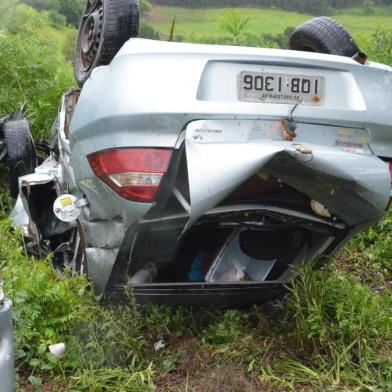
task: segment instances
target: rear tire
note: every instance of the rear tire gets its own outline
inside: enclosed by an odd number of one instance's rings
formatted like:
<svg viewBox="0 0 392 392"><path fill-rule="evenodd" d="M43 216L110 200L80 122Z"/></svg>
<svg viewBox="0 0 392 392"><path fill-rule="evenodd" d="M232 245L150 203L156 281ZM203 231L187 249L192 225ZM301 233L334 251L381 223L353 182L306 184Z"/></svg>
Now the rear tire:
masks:
<svg viewBox="0 0 392 392"><path fill-rule="evenodd" d="M81 88L91 74L94 68L103 65L108 65L126 41L133 37L137 37L139 28L139 0L87 0L86 7L80 23L74 69L77 82Z"/></svg>
<svg viewBox="0 0 392 392"><path fill-rule="evenodd" d="M21 119L23 120L10 121L6 122L3 127L5 144L7 151L7 162L9 169L9 179L10 193L13 198L17 198L19 191L18 178L25 175L33 173L37 162L36 154L28 123L27 120Z"/></svg>
<svg viewBox="0 0 392 392"><path fill-rule="evenodd" d="M342 25L333 19L328 17L323 16L315 18L304 23L295 29L290 38L290 49L300 51L305 51L351 57L361 51L352 37Z"/></svg>

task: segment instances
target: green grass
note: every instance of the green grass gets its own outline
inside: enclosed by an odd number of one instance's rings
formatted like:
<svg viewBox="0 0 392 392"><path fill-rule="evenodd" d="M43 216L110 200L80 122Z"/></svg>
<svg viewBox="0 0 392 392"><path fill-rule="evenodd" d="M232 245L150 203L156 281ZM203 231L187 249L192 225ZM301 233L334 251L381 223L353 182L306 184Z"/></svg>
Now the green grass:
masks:
<svg viewBox="0 0 392 392"><path fill-rule="evenodd" d="M227 9L218 8L214 9L192 9L177 7L157 6L153 6L150 14L146 16L146 20L150 23L161 33L163 38L169 35L171 25L174 15L177 15L175 34L185 36L183 37L210 35L221 33L219 25L219 20ZM299 13L270 9L244 8L236 8L237 12L242 16L250 19L247 29L250 32L256 34L281 34L288 27L295 27L314 16ZM352 34L363 33L373 33L377 27L383 25L387 26L391 24L392 20L392 13L389 9L383 8L372 8L375 12L369 15L362 9L343 10L337 14L333 16L347 28Z"/></svg>

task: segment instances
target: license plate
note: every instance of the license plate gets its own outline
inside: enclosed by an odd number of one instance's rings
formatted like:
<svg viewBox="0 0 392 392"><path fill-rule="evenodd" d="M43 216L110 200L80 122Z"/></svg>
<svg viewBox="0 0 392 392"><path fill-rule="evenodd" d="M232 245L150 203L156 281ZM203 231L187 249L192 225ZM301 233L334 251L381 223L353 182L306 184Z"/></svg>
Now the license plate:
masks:
<svg viewBox="0 0 392 392"><path fill-rule="evenodd" d="M277 103L286 104L294 104L299 103L305 105L323 106L325 100L326 83L324 77L320 76L314 76L273 73L262 73L243 71L238 75L238 96L240 101L251 102Z"/></svg>

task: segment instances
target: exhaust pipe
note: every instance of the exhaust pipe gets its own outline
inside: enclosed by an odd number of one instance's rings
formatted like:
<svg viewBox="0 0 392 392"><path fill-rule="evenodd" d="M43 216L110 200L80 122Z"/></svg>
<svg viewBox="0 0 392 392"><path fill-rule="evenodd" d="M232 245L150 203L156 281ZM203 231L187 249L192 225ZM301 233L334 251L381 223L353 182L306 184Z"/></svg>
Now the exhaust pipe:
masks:
<svg viewBox="0 0 392 392"><path fill-rule="evenodd" d="M359 52L352 56L352 59L359 63L359 64L364 65L365 65L368 59L368 56L363 52Z"/></svg>

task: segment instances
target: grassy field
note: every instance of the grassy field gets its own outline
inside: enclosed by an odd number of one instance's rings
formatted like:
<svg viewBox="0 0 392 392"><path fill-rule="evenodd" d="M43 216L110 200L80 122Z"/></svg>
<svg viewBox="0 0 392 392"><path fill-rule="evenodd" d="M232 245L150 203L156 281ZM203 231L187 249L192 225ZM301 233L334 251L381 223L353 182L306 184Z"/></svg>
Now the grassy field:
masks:
<svg viewBox="0 0 392 392"><path fill-rule="evenodd" d="M145 16L146 21L152 24L164 37L169 34L171 23L176 14L176 25L175 34L187 37L194 35L211 35L220 33L219 21L223 14L230 9L219 8L213 9L192 9L176 7L154 6L149 14ZM310 15L271 9L243 8L236 8L237 12L244 17L249 17L248 31L257 34L280 34L288 27L295 27L305 21L313 17ZM363 33L373 33L378 26L387 26L392 24L392 10L385 8L373 8L369 15L364 9L355 9L345 10L333 16L347 28L352 34Z"/></svg>

